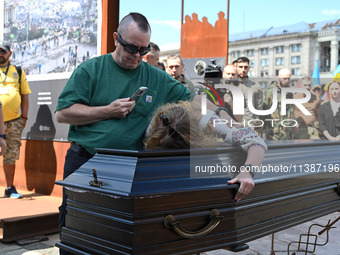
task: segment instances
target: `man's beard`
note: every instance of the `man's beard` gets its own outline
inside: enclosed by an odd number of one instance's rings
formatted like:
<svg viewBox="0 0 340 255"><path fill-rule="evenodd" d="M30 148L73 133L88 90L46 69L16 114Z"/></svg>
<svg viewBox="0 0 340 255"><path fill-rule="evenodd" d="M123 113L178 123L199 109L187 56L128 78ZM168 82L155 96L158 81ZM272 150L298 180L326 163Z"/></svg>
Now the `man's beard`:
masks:
<svg viewBox="0 0 340 255"><path fill-rule="evenodd" d="M9 56L8 58L4 57L0 57L0 65L6 64L8 62Z"/></svg>

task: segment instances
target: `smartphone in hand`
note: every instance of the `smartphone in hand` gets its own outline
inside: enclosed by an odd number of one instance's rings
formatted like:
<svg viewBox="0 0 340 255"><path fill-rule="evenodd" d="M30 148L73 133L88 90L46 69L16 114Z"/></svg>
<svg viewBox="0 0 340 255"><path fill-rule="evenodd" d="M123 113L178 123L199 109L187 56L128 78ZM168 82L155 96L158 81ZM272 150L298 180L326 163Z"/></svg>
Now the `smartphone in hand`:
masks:
<svg viewBox="0 0 340 255"><path fill-rule="evenodd" d="M130 97L130 101L132 101L132 100L136 102L137 102L140 97L146 92L147 88L148 87L141 87Z"/></svg>

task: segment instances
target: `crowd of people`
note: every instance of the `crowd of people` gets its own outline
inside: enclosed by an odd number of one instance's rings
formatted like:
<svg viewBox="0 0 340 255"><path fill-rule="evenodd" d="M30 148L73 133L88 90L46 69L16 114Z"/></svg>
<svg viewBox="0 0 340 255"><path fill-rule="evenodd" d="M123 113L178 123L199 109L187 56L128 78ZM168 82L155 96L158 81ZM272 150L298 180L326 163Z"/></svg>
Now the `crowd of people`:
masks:
<svg viewBox="0 0 340 255"><path fill-rule="evenodd" d="M225 82L229 84L233 84L241 89L245 97L245 109L249 110L242 116L234 116L238 122L242 121L257 120L261 125L253 125L254 130L262 137L267 140L319 139L326 139L334 141L339 141L340 128L339 121L340 83L339 79L334 78L322 88L322 86L317 84L312 87L312 78L306 75L299 80L294 88L304 89L297 92L287 92L283 90L292 87L291 82L291 71L285 68L280 70L277 79L272 81L268 89L264 89L257 83L253 81L247 76L250 68L249 59L245 57L239 57L233 64L225 66L223 70L223 77ZM265 115L255 115L250 112L248 103L249 99L247 95L250 88L253 90L252 99L253 107L258 110L268 110L276 106L275 110L271 114ZM302 108L291 102L298 102L310 96L310 98L301 104ZM289 104L282 104L281 101L284 92L284 99L291 100ZM224 100L225 105L232 106L232 101ZM273 106L274 102L273 97L276 95L277 104ZM235 83L229 81L237 79ZM307 110L309 114L303 111L303 109ZM326 108L331 107L332 111ZM227 93L227 98L231 96ZM226 98L224 94L222 98ZM286 106L284 110L282 106Z"/></svg>
<svg viewBox="0 0 340 255"><path fill-rule="evenodd" d="M250 68L250 60L246 57L240 57L231 64L226 65L221 72L221 80L217 79L220 82L238 87L242 91L245 100L244 105L244 115L233 115L233 97L232 92L228 89L216 89L222 101L215 100L217 105L224 108L233 121L244 126L248 124L259 136L266 140L283 140L306 139L326 139L334 141L339 141L340 127L339 123L340 119L336 114L340 114L338 104L340 100L340 93L338 87L340 84L340 79L336 78L332 78L330 82L322 86L318 84L312 86L312 77L305 76L298 80L296 86L292 86L291 81L291 71L285 68L280 70L277 79L273 80L268 88L264 89L258 82L252 80L248 75ZM196 88L202 86L199 84L194 84L184 76L184 64L180 54L168 56L164 70L169 74L191 90L197 92ZM309 116L293 103L286 104L285 113L282 112L282 104L281 100L282 88L291 88L289 87L303 89L304 91L285 93L284 96L286 100L303 100L310 95L310 99L301 104L309 113ZM248 90L252 90L251 104L257 110L264 111L269 110L276 106L272 113L263 115L254 114L249 106ZM329 116L331 111L325 111L327 106L333 110L333 115ZM273 99L274 94L276 99Z"/></svg>
<svg viewBox="0 0 340 255"><path fill-rule="evenodd" d="M217 89L222 100L220 107L224 107L229 116L237 123L245 125L250 121L253 129L259 136L266 140L283 140L306 139L325 139L339 141L340 137L340 117L336 115L339 111L338 103L340 100L340 93L338 87L340 84L340 79L334 78L327 84L323 86L319 84L312 86L312 77L306 76L299 79L295 87L310 92L310 99L301 105L311 114L307 115L300 108L293 104L287 104L284 115L281 111L281 93L282 88L294 87L291 84L291 72L285 68L280 70L277 79L272 81L268 89L263 89L260 84L252 80L248 75L250 68L250 60L246 57L240 57L231 64L226 65L221 71L221 75L225 84L237 86L242 92L245 98L244 115L233 115L233 96L229 89ZM174 78L193 92L198 91L194 88L201 86L193 83L188 78L184 76L184 65L182 57L178 54L168 56L164 64L158 61L160 49L156 46L157 57L151 63L146 56L153 53L148 53L144 58L145 61L165 71ZM260 110L270 110L273 106L273 99L274 91L277 91L276 96L278 102L275 111L268 115L257 115L251 112L248 103L248 90L252 88L252 104L255 109ZM308 95L304 92L297 92L295 93L286 93L285 99L302 100ZM330 114L332 109L333 115Z"/></svg>

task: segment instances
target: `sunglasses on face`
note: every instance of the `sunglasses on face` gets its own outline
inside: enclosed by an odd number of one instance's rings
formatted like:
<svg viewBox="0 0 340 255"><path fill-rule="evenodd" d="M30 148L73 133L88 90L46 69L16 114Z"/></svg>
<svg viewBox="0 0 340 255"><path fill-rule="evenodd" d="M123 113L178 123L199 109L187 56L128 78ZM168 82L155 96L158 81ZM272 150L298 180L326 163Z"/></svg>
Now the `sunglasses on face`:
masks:
<svg viewBox="0 0 340 255"><path fill-rule="evenodd" d="M7 52L8 51L0 50L0 54L6 54Z"/></svg>
<svg viewBox="0 0 340 255"><path fill-rule="evenodd" d="M118 36L118 42L123 46L126 51L132 54L135 54L139 52L141 56L143 56L147 54L151 49L151 45L149 43L148 47L142 47L140 48L133 44L126 43L122 38L120 34L118 33L117 32Z"/></svg>

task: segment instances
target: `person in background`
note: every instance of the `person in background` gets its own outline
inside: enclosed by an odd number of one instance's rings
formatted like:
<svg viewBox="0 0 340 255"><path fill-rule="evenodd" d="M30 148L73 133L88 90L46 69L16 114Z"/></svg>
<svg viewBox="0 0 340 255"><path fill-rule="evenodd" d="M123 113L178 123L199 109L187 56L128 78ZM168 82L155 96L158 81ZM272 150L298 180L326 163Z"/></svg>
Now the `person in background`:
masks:
<svg viewBox="0 0 340 255"><path fill-rule="evenodd" d="M237 78L236 68L235 65L229 64L225 66L223 70L223 77L224 81L235 79Z"/></svg>
<svg viewBox="0 0 340 255"><path fill-rule="evenodd" d="M318 132L319 125L318 121L319 117L319 109L321 104L321 100L319 96L317 96L313 93L311 93L311 99L307 102L302 104L312 115L306 115L297 107L295 107L294 112L295 119L298 123L298 130L296 134L294 134L294 139L320 139ZM312 78L305 76L307 77L303 77L297 87L305 89L309 91L311 90ZM293 97L296 99L300 99L305 98L305 93L295 93Z"/></svg>
<svg viewBox="0 0 340 255"><path fill-rule="evenodd" d="M160 49L156 43L150 42L151 48L150 52L143 56L143 60L151 65L158 67L157 66L159 60L160 50Z"/></svg>
<svg viewBox="0 0 340 255"><path fill-rule="evenodd" d="M164 71L166 71L165 65L161 62L158 62L157 65L158 68Z"/></svg>
<svg viewBox="0 0 340 255"><path fill-rule="evenodd" d="M278 120L272 123L270 122L266 123L265 130L266 140L289 140L293 139L293 128L289 127L283 127L280 122L284 119L294 119L294 105L288 103L286 110L286 115L281 117L281 89L284 87L291 87L290 77L291 79L291 72L287 69L281 69L279 72L277 81L273 81L268 90L264 102L264 109L270 109L273 103L273 91L275 87L277 90L277 98L278 102L276 110L265 118L270 119ZM287 93L286 98L293 99L293 93Z"/></svg>
<svg viewBox="0 0 340 255"><path fill-rule="evenodd" d="M337 80L333 80L325 86L326 92L329 96L330 100L322 105L321 105L320 109L319 120L319 126L320 130L325 138L331 141L340 141L340 83L338 78Z"/></svg>
<svg viewBox="0 0 340 255"><path fill-rule="evenodd" d="M223 102L223 106L227 109L227 113L236 121L240 121L242 120L242 116L238 116L237 115L238 119L233 115L233 97L231 91L228 89L220 89L220 90L222 94ZM224 67L222 75L223 75L223 81L225 84L238 86L237 74L235 65L231 64L229 64Z"/></svg>
<svg viewBox="0 0 340 255"><path fill-rule="evenodd" d="M167 73L171 75L174 79L178 80L178 81L189 89L193 92L195 91L194 84L188 79L184 76L184 64L182 58L179 54L175 54L177 55L172 55L168 56L166 64L166 69Z"/></svg>
<svg viewBox="0 0 340 255"><path fill-rule="evenodd" d="M7 188L5 190L5 197L16 198L22 198L23 196L18 193L14 185L15 165L16 160L19 159L22 132L26 124L29 104L29 95L31 91L28 84L24 70L11 64L9 59L10 59L12 52L8 43L0 42L0 73L1 77L0 84L0 100L3 105L3 111L5 130L4 134L0 129L0 140L6 137L7 149L3 156L3 167L5 174Z"/></svg>
<svg viewBox="0 0 340 255"><path fill-rule="evenodd" d="M312 90L310 90L312 94L313 92L313 94L321 99L322 95L322 87L319 85L315 85L310 89Z"/></svg>
<svg viewBox="0 0 340 255"><path fill-rule="evenodd" d="M248 92L251 88L253 92L252 97L252 103L254 108L258 110L263 110L263 92L260 84L254 82L254 81L250 80L248 74L250 70L250 60L246 57L239 57L236 62L237 78L239 83L238 86L244 94L245 102L244 110L244 115L235 115L235 118L240 121L243 120L247 121L252 120L259 119L259 116L255 115L250 111L249 104ZM262 135L262 128L254 128L254 129L258 135ZM254 120L254 125L258 124Z"/></svg>

